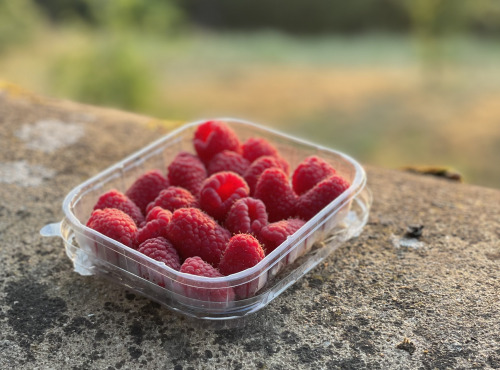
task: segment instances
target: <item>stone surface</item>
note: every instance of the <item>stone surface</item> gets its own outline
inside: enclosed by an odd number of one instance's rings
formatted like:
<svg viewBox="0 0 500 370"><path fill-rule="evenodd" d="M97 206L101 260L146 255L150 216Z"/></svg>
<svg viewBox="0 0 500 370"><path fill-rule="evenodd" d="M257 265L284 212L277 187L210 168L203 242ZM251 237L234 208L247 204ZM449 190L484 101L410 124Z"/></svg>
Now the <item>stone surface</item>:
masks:
<svg viewBox="0 0 500 370"><path fill-rule="evenodd" d="M227 329L201 326L125 289L94 277L83 277L74 273L60 239L40 237L39 230L43 225L62 219L61 203L68 191L74 186L153 140L175 125L121 112L39 98L26 93L3 91L0 97L0 368L29 368L116 369L139 368L192 369L204 368L225 369L351 369L500 368L500 191L450 182L433 178L377 168L368 168L369 184L373 192L374 202L369 222L361 236L350 241L267 307L249 318L243 328ZM409 225L424 225L423 234L416 244L406 233ZM33 129L40 126L60 128L65 135L37 135ZM21 173L9 174L18 165Z"/></svg>

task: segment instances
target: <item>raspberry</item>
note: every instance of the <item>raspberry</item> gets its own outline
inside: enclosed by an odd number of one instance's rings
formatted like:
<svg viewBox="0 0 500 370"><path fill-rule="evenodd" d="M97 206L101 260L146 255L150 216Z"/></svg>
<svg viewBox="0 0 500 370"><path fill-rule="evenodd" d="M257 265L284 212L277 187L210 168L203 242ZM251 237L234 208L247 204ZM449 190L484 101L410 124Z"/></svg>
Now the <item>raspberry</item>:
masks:
<svg viewBox="0 0 500 370"><path fill-rule="evenodd" d="M271 168L281 168L288 176L289 170L289 166L287 162L283 158L279 157L265 156L261 157L252 163L245 173L244 178L248 185L250 189L250 194L254 194L256 185L258 180L260 176L266 169Z"/></svg>
<svg viewBox="0 0 500 370"><path fill-rule="evenodd" d="M222 254L230 237L230 233L215 222L212 218L196 208L181 208L174 212L172 218L167 227L167 232L168 238L176 248L183 259L191 257L198 256L214 266L218 266Z"/></svg>
<svg viewBox="0 0 500 370"><path fill-rule="evenodd" d="M260 157L265 156L271 156L278 157L278 150L270 143L266 139L262 138L254 138L250 138L242 145L243 157L247 159L251 163Z"/></svg>
<svg viewBox="0 0 500 370"><path fill-rule="evenodd" d="M265 254L260 244L256 238L248 234L237 234L230 239L220 262L219 269L222 274L227 276L247 269L252 267L259 263L265 256Z"/></svg>
<svg viewBox="0 0 500 370"><path fill-rule="evenodd" d="M229 275L243 271L256 265L265 257L265 254L257 239L248 234L237 234L230 239L219 266L220 272L224 275ZM235 287L234 288L235 293L239 298L244 299L254 295L258 288L259 277L257 277L248 282Z"/></svg>
<svg viewBox="0 0 500 370"><path fill-rule="evenodd" d="M307 192L299 197L297 212L300 217L305 220L309 220L327 205L334 200L347 189L348 189L350 185L344 178L334 175L326 179L324 179Z"/></svg>
<svg viewBox="0 0 500 370"><path fill-rule="evenodd" d="M194 287L183 281L186 279L179 279L178 282L188 297L205 301L216 302L226 302L234 300L234 292L232 288L228 287L227 283L223 282L219 284L209 284L212 289L201 287ZM199 257L192 257L186 259L180 268L180 272L193 275L216 278L217 277L223 277L223 275L216 269L204 261ZM217 285L216 289L213 289L213 285Z"/></svg>
<svg viewBox="0 0 500 370"><path fill-rule="evenodd" d="M230 208L235 201L241 198L247 197L249 194L249 190L248 186L243 178L235 173L231 172L220 172L213 175L206 180L200 193L200 208L217 220L223 222Z"/></svg>
<svg viewBox="0 0 500 370"><path fill-rule="evenodd" d="M200 257L194 256L196 257L191 257L186 259L180 268L180 272L199 276L212 277L214 278L223 276L218 270L211 265L204 261Z"/></svg>
<svg viewBox="0 0 500 370"><path fill-rule="evenodd" d="M155 199L155 200L148 205L146 209L148 212L155 207L159 206L164 209L172 212L179 208L197 207L197 201L195 197L187 190L183 188L174 186L171 186L166 189L162 190Z"/></svg>
<svg viewBox="0 0 500 370"><path fill-rule="evenodd" d="M146 214L146 208L149 203L154 200L161 191L169 186L168 180L157 170L152 170L138 178L126 192L125 194L137 205L143 214Z"/></svg>
<svg viewBox="0 0 500 370"><path fill-rule="evenodd" d="M159 207L154 207L148 214L147 219L147 223L143 227L138 230L137 235L137 244L140 244L144 242L149 239L160 237L167 238L166 228L172 217L172 213L170 211L163 209Z"/></svg>
<svg viewBox="0 0 500 370"><path fill-rule="evenodd" d="M292 186L297 195L301 195L309 190L322 180L335 174L336 172L334 168L328 163L322 159L316 156L309 156L299 164L295 170L292 177Z"/></svg>
<svg viewBox="0 0 500 370"><path fill-rule="evenodd" d="M269 254L286 240L288 236L293 234L305 224L305 221L298 219L288 219L266 225L262 229L259 236L259 239L263 245L267 255Z"/></svg>
<svg viewBox="0 0 500 370"><path fill-rule="evenodd" d="M127 246L133 248L136 244L136 240L137 226L131 217L122 211L114 208L107 208L105 209L100 209L93 211L87 223L88 227L93 229L98 232Z"/></svg>
<svg viewBox="0 0 500 370"><path fill-rule="evenodd" d="M206 169L204 165L197 156L186 152L181 152L176 156L167 169L169 181L171 185L185 188L189 191L197 198L203 182L206 179L207 175Z"/></svg>
<svg viewBox="0 0 500 370"><path fill-rule="evenodd" d="M251 234L258 236L262 227L267 226L268 218L265 205L261 200L248 197L237 200L232 206L227 216L225 224L226 228L234 234L241 233Z"/></svg>
<svg viewBox="0 0 500 370"><path fill-rule="evenodd" d="M274 222L292 217L295 215L295 211L297 199L296 195L289 184L287 175L280 168L269 168L264 171L260 177L257 184L254 196L258 199L262 200L266 206L269 222Z"/></svg>
<svg viewBox="0 0 500 370"><path fill-rule="evenodd" d="M243 176L245 172L250 165L250 163L247 159L243 158L240 154L229 150L224 150L213 157L210 161L208 165L208 171L209 175L219 172L224 171L231 171Z"/></svg>
<svg viewBox="0 0 500 370"><path fill-rule="evenodd" d="M137 250L142 253L151 258L157 261L161 262L175 270L179 270L181 266L179 256L176 250L173 246L169 241L162 237L158 237L149 239L140 244Z"/></svg>
<svg viewBox="0 0 500 370"><path fill-rule="evenodd" d="M195 133L193 141L194 147L200 159L207 164L211 159L214 156L218 153L224 150L230 150L236 152L241 153L241 144L235 132L228 126L224 122L212 120L199 125Z"/></svg>
<svg viewBox="0 0 500 370"><path fill-rule="evenodd" d="M155 220L161 219L165 221L166 223L170 222L172 216L172 212L161 207L157 206L155 206L148 212L146 218L146 222L149 222Z"/></svg>
<svg viewBox="0 0 500 370"><path fill-rule="evenodd" d="M113 208L118 209L122 211L131 217L138 226L144 221L144 217L141 211L137 205L133 202L125 195L117 190L113 189L100 196L100 197L94 207L94 210L98 209Z"/></svg>

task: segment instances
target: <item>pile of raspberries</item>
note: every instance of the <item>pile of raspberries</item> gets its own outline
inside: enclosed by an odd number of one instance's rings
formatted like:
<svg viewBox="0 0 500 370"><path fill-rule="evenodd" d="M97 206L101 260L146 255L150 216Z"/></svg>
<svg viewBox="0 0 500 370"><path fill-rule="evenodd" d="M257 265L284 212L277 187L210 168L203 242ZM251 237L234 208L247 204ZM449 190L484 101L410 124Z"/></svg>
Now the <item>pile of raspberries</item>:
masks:
<svg viewBox="0 0 500 370"><path fill-rule="evenodd" d="M167 167L166 176L159 170L152 170L139 177L124 194L116 190L111 190L100 196L88 221L87 226L180 272L207 277L228 276L255 266L318 212L335 199L349 187L349 183L336 173L335 169L324 160L316 156L311 156L301 161L290 178L289 165L274 146L263 138L253 137L241 143L234 131L223 122L211 120L199 125L194 135L193 142L196 155L185 152L179 153ZM218 301L232 300L235 296L246 297L256 292L221 289L202 292L200 288L190 287L186 294L203 300Z"/></svg>

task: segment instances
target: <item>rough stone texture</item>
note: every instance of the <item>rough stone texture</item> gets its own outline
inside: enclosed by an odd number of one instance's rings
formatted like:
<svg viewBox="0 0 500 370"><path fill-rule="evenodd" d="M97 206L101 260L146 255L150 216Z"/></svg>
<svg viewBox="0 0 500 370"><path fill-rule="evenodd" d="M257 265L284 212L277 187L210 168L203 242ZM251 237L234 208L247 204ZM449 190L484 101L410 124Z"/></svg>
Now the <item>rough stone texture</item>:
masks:
<svg viewBox="0 0 500 370"><path fill-rule="evenodd" d="M225 329L200 326L120 287L94 277L83 277L73 272L60 239L41 237L38 232L43 225L62 219L61 202L71 188L154 139L169 128L169 124L121 112L49 100L9 90L0 93L0 235L0 368L124 369L129 368L190 369L206 368L223 369L350 369L500 368L500 191L454 183L429 177L368 167L369 184L375 197L369 223L361 236L349 242L267 307L249 318L242 329ZM45 135L33 135L32 127L51 127L67 123L67 132L75 131L81 137L76 141L59 135L53 141ZM418 244L403 238L407 225L420 223L425 226ZM16 181L8 181L4 168L15 168L16 163L27 170L15 176Z"/></svg>

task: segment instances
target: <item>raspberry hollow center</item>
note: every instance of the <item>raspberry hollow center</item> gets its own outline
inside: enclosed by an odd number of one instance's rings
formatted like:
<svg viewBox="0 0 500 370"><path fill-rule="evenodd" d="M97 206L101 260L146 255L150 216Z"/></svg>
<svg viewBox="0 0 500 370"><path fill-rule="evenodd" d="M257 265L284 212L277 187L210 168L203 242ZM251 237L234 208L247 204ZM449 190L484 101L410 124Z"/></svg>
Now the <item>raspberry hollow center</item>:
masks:
<svg viewBox="0 0 500 370"><path fill-rule="evenodd" d="M217 191L220 197L222 202L226 201L228 198L232 196L237 189L241 187L241 185L231 181L221 184L221 185Z"/></svg>
<svg viewBox="0 0 500 370"><path fill-rule="evenodd" d="M212 126L208 121L206 124L200 125L196 133L196 138L204 142L206 142L212 131Z"/></svg>
<svg viewBox="0 0 500 370"><path fill-rule="evenodd" d="M247 210L248 208L248 214L251 220L255 220L259 218L259 215L260 217L262 213L258 211L261 211L257 208L257 204L249 204Z"/></svg>

